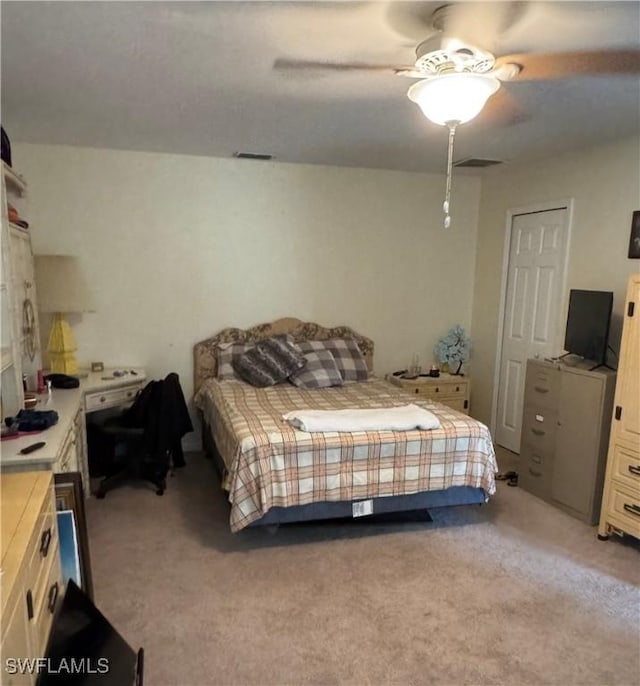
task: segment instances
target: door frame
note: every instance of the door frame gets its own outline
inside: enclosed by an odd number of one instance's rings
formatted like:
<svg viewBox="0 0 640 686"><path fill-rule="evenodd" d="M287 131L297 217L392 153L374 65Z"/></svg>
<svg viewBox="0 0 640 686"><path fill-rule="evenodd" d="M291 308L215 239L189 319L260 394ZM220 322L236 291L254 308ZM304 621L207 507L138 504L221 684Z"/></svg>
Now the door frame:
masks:
<svg viewBox="0 0 640 686"><path fill-rule="evenodd" d="M538 213L554 210L567 209L567 232L563 282L561 286L564 295L560 312L563 313L565 320L568 306L568 295L567 290L569 259L574 211L574 198L569 198L537 203L507 209L506 216L501 280L496 349L496 355L494 363L494 372L491 411L491 433L495 436L497 423L498 401L501 365L505 314L507 299L507 289L510 259L512 224L515 215Z"/></svg>

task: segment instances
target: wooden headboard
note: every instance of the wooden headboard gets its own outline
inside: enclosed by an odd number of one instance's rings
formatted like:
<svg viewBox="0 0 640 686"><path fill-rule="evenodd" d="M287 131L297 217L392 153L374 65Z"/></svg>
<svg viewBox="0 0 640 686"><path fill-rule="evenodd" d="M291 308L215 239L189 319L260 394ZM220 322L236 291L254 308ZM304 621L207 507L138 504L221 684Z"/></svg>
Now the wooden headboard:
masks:
<svg viewBox="0 0 640 686"><path fill-rule="evenodd" d="M245 330L234 328L227 328L212 337L195 344L194 349L194 393L198 391L203 381L217 375L217 363L216 346L220 343L253 343L273 335L286 333L292 336L295 342L310 340L325 340L331 338L338 338L351 337L355 340L366 361L368 369L372 372L374 345L372 340L357 333L347 326L340 326L329 328L310 322L304 322L295 318L283 318L275 321L258 325Z"/></svg>

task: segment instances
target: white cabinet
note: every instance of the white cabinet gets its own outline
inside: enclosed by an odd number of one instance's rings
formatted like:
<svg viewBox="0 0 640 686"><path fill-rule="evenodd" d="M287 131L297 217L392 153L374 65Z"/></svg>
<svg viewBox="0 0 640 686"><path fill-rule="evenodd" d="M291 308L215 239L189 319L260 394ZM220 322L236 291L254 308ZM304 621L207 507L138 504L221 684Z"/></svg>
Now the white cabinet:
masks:
<svg viewBox="0 0 640 686"><path fill-rule="evenodd" d="M0 399L2 422L6 416L14 416L23 404L21 330L18 324L18 315L14 293L14 273L11 249L11 232L13 228L9 221L9 206L16 208L20 214L25 209L26 183L9 167L2 162L2 178L0 186L1 258L0 287L1 313L1 354Z"/></svg>
<svg viewBox="0 0 640 686"><path fill-rule="evenodd" d="M636 274L629 279L620 354L618 380L612 418L612 428L607 463L607 468L599 530L599 537L605 539L611 532L619 535L628 534L640 539L640 274Z"/></svg>

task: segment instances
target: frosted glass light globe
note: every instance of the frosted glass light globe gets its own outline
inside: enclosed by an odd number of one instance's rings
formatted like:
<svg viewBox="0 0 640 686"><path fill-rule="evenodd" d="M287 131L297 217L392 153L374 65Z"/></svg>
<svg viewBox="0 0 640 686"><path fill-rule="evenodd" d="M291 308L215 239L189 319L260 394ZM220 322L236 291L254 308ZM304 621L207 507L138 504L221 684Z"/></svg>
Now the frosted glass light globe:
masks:
<svg viewBox="0 0 640 686"><path fill-rule="evenodd" d="M464 123L472 119L480 113L487 101L500 87L500 81L494 77L487 74L481 74L466 72L455 72L429 78L419 81L412 85L407 94L410 99L418 104L427 118L437 124L444 125L452 123Z"/></svg>

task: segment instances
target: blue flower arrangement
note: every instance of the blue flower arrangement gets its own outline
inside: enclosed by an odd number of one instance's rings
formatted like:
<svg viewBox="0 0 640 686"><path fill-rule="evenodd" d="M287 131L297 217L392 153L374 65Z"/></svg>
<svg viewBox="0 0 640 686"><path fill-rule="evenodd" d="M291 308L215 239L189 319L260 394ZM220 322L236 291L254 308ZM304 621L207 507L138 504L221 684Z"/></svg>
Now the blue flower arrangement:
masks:
<svg viewBox="0 0 640 686"><path fill-rule="evenodd" d="M470 359L471 341L464 329L461 325L454 325L443 338L438 341L434 349L434 353L440 364L448 364L449 372L454 375L460 374L462 364Z"/></svg>

